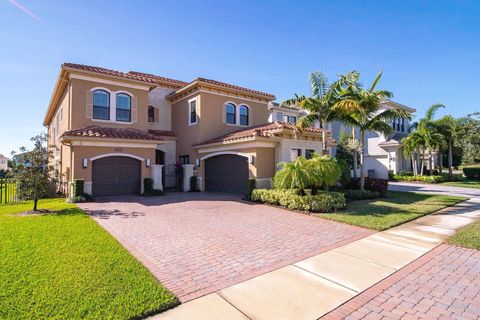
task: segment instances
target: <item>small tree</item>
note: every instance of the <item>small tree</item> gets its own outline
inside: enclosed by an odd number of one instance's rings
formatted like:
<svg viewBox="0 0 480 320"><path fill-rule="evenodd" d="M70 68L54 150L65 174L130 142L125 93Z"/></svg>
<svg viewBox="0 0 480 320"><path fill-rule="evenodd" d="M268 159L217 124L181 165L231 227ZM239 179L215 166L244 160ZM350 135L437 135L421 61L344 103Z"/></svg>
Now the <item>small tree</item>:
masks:
<svg viewBox="0 0 480 320"><path fill-rule="evenodd" d="M341 174L341 169L336 159L331 157L327 155L322 156L318 154L314 154L311 159L307 160L309 165L311 169L312 189L312 194L315 194L317 189L323 187L326 189L334 184L340 180Z"/></svg>
<svg viewBox="0 0 480 320"><path fill-rule="evenodd" d="M305 189L312 185L312 179L311 170L308 161L302 157L298 157L295 161L291 162L282 162L277 165L282 166L281 170L277 171L274 178L274 187L277 189L299 189L301 194L304 195L305 193Z"/></svg>
<svg viewBox="0 0 480 320"><path fill-rule="evenodd" d="M10 176L14 178L18 183L17 193L20 199L29 200L33 200L33 211L37 211L37 206L38 200L45 197L50 193L52 185L58 181L58 172L52 164L53 154L54 147L47 146L48 141L48 137L46 133L42 133L30 139L34 143L34 147L30 152L24 147L19 148L20 154L12 153L13 157L16 155L18 160L13 162Z"/></svg>

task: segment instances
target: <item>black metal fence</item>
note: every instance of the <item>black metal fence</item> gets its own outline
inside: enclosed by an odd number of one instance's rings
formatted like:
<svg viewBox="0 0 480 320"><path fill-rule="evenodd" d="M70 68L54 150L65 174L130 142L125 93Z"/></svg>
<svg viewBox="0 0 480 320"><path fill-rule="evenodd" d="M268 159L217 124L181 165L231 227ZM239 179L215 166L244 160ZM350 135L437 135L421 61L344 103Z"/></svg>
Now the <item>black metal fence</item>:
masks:
<svg viewBox="0 0 480 320"><path fill-rule="evenodd" d="M19 201L18 200L17 193L17 185L15 181L11 179L4 178L0 178L0 204L10 203Z"/></svg>

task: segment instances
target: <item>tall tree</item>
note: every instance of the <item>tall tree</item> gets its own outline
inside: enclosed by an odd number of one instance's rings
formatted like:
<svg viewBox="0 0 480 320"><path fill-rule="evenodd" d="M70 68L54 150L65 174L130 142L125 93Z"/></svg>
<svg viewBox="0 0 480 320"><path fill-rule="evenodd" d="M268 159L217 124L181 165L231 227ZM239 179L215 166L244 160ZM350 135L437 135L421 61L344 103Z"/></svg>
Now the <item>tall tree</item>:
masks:
<svg viewBox="0 0 480 320"><path fill-rule="evenodd" d="M457 134L458 129L457 122L451 115L447 115L434 122L434 125L439 133L444 137L445 141L447 141L448 149L448 170L450 180L453 176L453 147Z"/></svg>
<svg viewBox="0 0 480 320"><path fill-rule="evenodd" d="M360 154L361 172L361 189L364 190L366 173L365 170L365 155L366 133L369 131L375 131L387 135L392 132L392 128L390 124L392 119L397 118L410 118L410 114L404 110L396 109L386 109L382 108L382 102L392 97L392 93L385 90L377 90L376 88L382 76L381 70L368 90L364 89L359 83L357 77L352 77L352 81L339 97L334 109L341 113L345 119L360 130L361 136Z"/></svg>
<svg viewBox="0 0 480 320"><path fill-rule="evenodd" d="M418 154L425 154L425 143L423 137L419 133L414 131L402 140L403 151L405 158L410 157L412 165L413 173L415 176L418 175ZM421 169L423 174L423 161L422 163Z"/></svg>
<svg viewBox="0 0 480 320"><path fill-rule="evenodd" d="M434 119L436 112L441 108L445 108L445 106L441 104L434 104L428 108L424 118L421 118L418 122L416 130L419 134L423 136L426 148L429 154L429 174L432 175L432 162L433 158L432 157L433 151L439 150L444 142L443 137L437 130Z"/></svg>
<svg viewBox="0 0 480 320"><path fill-rule="evenodd" d="M458 119L458 138L456 143L457 147L461 148L462 152L462 165L471 165L480 162L480 112L470 114L466 117Z"/></svg>
<svg viewBox="0 0 480 320"><path fill-rule="evenodd" d="M324 129L328 122L335 118L335 114L332 108L334 104L334 93L330 88L327 79L323 73L319 72L312 72L310 75L310 82L311 96L307 97L303 95L300 96L295 94L294 98L286 100L281 103L281 106L286 107L297 106L306 111L308 113L298 119L297 126L300 130L304 128L312 127L315 123L319 123L320 127ZM326 134L325 130L322 130L322 147L324 154L327 149L326 138Z"/></svg>

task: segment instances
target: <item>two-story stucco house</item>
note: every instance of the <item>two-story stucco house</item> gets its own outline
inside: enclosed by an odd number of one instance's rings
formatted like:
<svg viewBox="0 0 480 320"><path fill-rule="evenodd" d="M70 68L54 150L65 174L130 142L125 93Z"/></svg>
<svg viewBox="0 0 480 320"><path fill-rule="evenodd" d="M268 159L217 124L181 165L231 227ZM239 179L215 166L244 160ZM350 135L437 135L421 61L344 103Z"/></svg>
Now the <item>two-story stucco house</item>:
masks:
<svg viewBox="0 0 480 320"><path fill-rule="evenodd" d="M62 188L68 195L76 178L84 180L84 191L95 196L130 194L142 193L144 178L152 178L155 189L166 189L178 187L188 191L190 175L198 176L200 190L241 193L245 190L247 179L256 179L259 186L268 184L275 172L278 162L292 160L301 155L309 156L314 152L320 152L322 144L322 129L314 128L298 133L293 124L301 110L279 110L278 105L273 104L274 95L218 81L201 78L186 82L139 72L122 72L96 67L66 63L61 67L43 123L48 129L50 143L58 147L55 157L55 164L62 174ZM334 142L328 132L328 146L333 146Z"/></svg>

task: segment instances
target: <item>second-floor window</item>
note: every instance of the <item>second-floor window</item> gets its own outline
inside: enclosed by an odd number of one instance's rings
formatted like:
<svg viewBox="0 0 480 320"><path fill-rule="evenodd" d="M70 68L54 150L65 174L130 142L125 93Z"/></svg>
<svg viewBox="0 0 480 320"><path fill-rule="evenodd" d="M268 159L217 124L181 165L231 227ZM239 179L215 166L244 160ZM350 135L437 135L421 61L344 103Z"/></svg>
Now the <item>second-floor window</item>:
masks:
<svg viewBox="0 0 480 320"><path fill-rule="evenodd" d="M244 126L248 126L249 124L249 110L247 106L241 105L239 109L239 114L240 120L239 118L240 125Z"/></svg>
<svg viewBox="0 0 480 320"><path fill-rule="evenodd" d="M226 123L229 124L236 124L236 106L230 103L229 103L225 105L226 110Z"/></svg>
<svg viewBox="0 0 480 320"><path fill-rule="evenodd" d="M153 106L148 106L148 122L155 122L155 110Z"/></svg>
<svg viewBox="0 0 480 320"><path fill-rule="evenodd" d="M197 112L197 101L195 100L193 100L189 102L189 124L196 124L198 119Z"/></svg>
<svg viewBox="0 0 480 320"><path fill-rule="evenodd" d="M93 119L106 120L110 120L110 94L107 92L103 90L95 90L93 93Z"/></svg>
<svg viewBox="0 0 480 320"><path fill-rule="evenodd" d="M131 98L128 94L122 93L118 93L116 96L116 121L127 122L131 122Z"/></svg>
<svg viewBox="0 0 480 320"><path fill-rule="evenodd" d="M285 118L286 122L290 123L291 124L296 124L297 118L298 117L294 116L286 115Z"/></svg>

